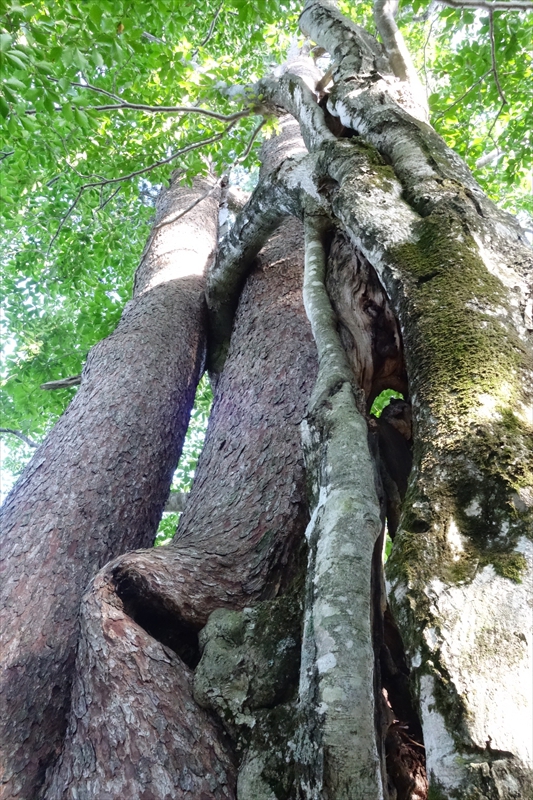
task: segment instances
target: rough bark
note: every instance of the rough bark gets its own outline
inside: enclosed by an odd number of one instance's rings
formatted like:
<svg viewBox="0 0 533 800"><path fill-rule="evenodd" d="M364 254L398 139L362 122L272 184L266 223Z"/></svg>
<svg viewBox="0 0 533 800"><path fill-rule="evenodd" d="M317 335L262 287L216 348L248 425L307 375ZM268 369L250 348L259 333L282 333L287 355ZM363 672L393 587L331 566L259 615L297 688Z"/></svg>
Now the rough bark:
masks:
<svg viewBox="0 0 533 800"><path fill-rule="evenodd" d="M64 731L78 625L79 600L90 578L111 558L132 547L151 545L181 448L205 352L204 274L217 242L217 198L213 195L196 208L194 213L174 223L165 224L166 219L206 189L210 182L201 180L191 189L181 189L175 184L159 200L156 223L136 276L135 293L114 333L91 349L80 388L71 405L33 458L2 509L2 549L3 577L1 586L2 632L2 712L0 716L2 759L2 797L37 798L45 772L57 756Z"/></svg>
<svg viewBox="0 0 533 800"><path fill-rule="evenodd" d="M197 477L173 544L156 551L138 551L111 562L95 579L81 609L83 629L69 729L61 763L50 777L48 799L105 796L238 798L260 800L330 797L426 800L421 736L423 732L432 797L462 800L517 800L532 794L531 749L525 735L531 718L528 588L532 573L531 542L533 523L531 256L517 223L487 199L464 165L427 124L406 75L399 80L385 52L372 36L344 18L331 0L307 0L301 27L333 56L333 88L318 104L311 70L259 83L267 108L282 107L296 116L309 154L298 139L290 158L270 164L222 247L208 286L213 366L218 375L214 409ZM403 505L388 570L390 609L385 610L381 555L380 487L364 417L365 405L385 385L409 389L414 421L413 467ZM310 232L306 289L321 367L307 420L306 457L314 484L299 699L295 694L295 670L287 666L298 650L300 607L293 581L299 569L298 547L306 517L303 466L297 433L316 370L314 347L301 309L298 225L284 223L247 274L262 245L289 213L304 218ZM324 291L324 241L311 222L320 216L320 226L335 228L329 283L337 320ZM409 681L421 718L421 730L409 697ZM185 763L190 749L194 750L194 778ZM349 357L340 348L336 322ZM147 703L160 710L152 718Z"/></svg>
<svg viewBox="0 0 533 800"><path fill-rule="evenodd" d="M286 591L299 570L307 505L299 428L316 373L315 349L301 302L301 229L296 222L285 224L262 251L241 297L226 366L218 383L204 449L176 537L169 546L129 554L112 562L97 576L82 605L82 635L78 655L71 715L63 756L46 793L47 800L74 797L219 798L235 796L236 760L217 722L194 703L190 678L199 658L197 634L215 608L239 609Z"/></svg>

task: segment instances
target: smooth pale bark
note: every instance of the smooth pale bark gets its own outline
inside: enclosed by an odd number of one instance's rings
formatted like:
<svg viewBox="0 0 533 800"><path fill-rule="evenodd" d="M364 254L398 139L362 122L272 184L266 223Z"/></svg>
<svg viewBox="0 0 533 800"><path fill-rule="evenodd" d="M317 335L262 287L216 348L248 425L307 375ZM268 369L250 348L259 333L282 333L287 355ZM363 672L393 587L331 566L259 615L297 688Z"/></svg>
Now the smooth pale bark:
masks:
<svg viewBox="0 0 533 800"><path fill-rule="evenodd" d="M37 798L46 771L59 753L64 732L77 634L79 600L89 580L107 560L130 548L152 544L185 434L195 389L205 358L205 272L216 247L218 202L214 193L185 218L164 224L212 185L210 180L199 180L191 190L173 185L159 199L156 222L136 276L135 293L114 333L91 349L77 396L33 458L2 508L1 655L1 730L2 798Z"/></svg>
<svg viewBox="0 0 533 800"><path fill-rule="evenodd" d="M306 535L309 547L300 687L300 702L306 719L299 754L303 768L300 795L307 800L353 800L384 797L385 776L382 761L382 743L378 735L374 676L373 613L371 581L374 550L382 530L374 464L368 448L368 429L363 413L365 403L363 394L357 385L336 330L336 320L325 286L326 260L324 245L325 219L306 218L306 263L304 283L304 302L318 348L319 372L303 431L306 448L306 462L313 484L315 503Z"/></svg>

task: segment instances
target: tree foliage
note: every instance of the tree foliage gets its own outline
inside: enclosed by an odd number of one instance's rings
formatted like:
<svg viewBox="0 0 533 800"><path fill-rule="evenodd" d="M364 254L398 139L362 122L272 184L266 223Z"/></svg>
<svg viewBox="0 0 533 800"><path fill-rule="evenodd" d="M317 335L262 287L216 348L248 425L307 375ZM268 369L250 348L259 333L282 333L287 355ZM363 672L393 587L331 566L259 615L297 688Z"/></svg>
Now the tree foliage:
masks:
<svg viewBox="0 0 533 800"><path fill-rule="evenodd" d="M257 144L275 125L271 121L254 140L262 110L248 88L285 58L295 32L298 3L273 0L206 2L163 0L76 2L41 0L32 3L1 0L0 5L0 80L2 278L4 351L1 376L4 398L0 425L40 441L73 397L74 388L45 393L39 384L79 373L90 347L113 329L131 292L132 275L153 216L153 199L172 168L178 167L189 180L212 164L219 175L230 172L239 160L249 169L257 163ZM490 196L525 217L533 209L527 179L531 167L532 69L527 54L533 31L532 16L526 12L459 9L416 1L402 3L397 21L408 39L428 93L433 125L468 163ZM20 440L9 435L5 466L16 473L32 450ZM371 4L343 2L342 10L371 29ZM178 107L198 109L188 113L158 109ZM205 116L200 110L222 114L223 120ZM475 164L487 154L494 156L483 167Z"/></svg>

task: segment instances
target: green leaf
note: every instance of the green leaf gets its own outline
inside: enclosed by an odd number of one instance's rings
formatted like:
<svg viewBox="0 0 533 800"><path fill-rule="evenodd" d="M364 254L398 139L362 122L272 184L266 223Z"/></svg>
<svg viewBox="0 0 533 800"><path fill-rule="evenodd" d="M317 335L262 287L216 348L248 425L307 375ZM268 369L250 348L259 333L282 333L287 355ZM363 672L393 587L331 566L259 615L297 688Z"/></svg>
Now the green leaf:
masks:
<svg viewBox="0 0 533 800"><path fill-rule="evenodd" d="M95 3L90 6L89 11L89 15L90 19L94 22L96 26L100 26L103 14L102 7L101 9L100 5Z"/></svg>
<svg viewBox="0 0 533 800"><path fill-rule="evenodd" d="M83 128L89 128L89 120L87 114L82 110L78 108L74 107L73 110L74 119L78 125Z"/></svg>
<svg viewBox="0 0 533 800"><path fill-rule="evenodd" d="M14 66L18 69L26 70L26 66L25 62L21 59L21 55L20 51L14 52L16 51L9 51L5 54L5 58Z"/></svg>
<svg viewBox="0 0 533 800"><path fill-rule="evenodd" d="M0 33L0 52L4 52L8 51L10 47L13 40L12 36L8 33Z"/></svg>
<svg viewBox="0 0 533 800"><path fill-rule="evenodd" d="M26 89L26 84L14 77L10 77L4 80L4 84L14 89L17 89L22 91Z"/></svg>

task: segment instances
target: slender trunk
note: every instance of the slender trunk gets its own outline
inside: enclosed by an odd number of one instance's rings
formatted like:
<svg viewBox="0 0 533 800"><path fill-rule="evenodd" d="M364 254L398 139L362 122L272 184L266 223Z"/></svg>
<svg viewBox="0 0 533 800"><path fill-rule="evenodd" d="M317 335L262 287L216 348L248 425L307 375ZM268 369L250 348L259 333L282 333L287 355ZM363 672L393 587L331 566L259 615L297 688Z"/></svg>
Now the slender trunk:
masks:
<svg viewBox="0 0 533 800"><path fill-rule="evenodd" d="M111 558L130 548L152 544L185 434L195 389L205 358L205 272L216 246L218 201L214 192L184 218L173 222L172 218L213 186L207 179L187 190L174 185L158 200L156 223L136 275L135 293L114 333L91 349L77 396L33 458L2 508L2 554L4 577L1 585L2 631L2 711L0 715L3 780L2 797L37 797L46 770L60 752L77 636L79 600L90 578Z"/></svg>

